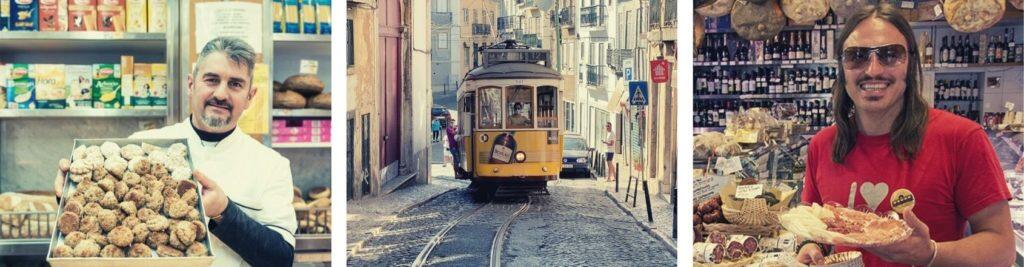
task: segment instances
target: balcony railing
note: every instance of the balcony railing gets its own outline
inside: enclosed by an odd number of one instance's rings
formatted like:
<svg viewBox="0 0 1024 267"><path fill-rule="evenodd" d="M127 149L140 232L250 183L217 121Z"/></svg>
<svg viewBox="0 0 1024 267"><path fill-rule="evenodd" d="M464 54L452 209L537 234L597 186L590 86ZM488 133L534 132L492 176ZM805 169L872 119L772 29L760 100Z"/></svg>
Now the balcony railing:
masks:
<svg viewBox="0 0 1024 267"><path fill-rule="evenodd" d="M490 24L479 24L475 23L473 24L472 25L472 34L475 35L490 35L491 33L491 29Z"/></svg>
<svg viewBox="0 0 1024 267"><path fill-rule="evenodd" d="M665 0L665 6L664 10L665 15L664 24L666 26L675 26L677 17L676 14L676 0Z"/></svg>
<svg viewBox="0 0 1024 267"><path fill-rule="evenodd" d="M537 34L522 34L522 36L519 41L519 42L532 48L542 48L542 44L540 39L539 39Z"/></svg>
<svg viewBox="0 0 1024 267"><path fill-rule="evenodd" d="M497 18L497 31L502 32L514 30L521 29L521 26L519 17L513 16L508 16L502 17Z"/></svg>
<svg viewBox="0 0 1024 267"><path fill-rule="evenodd" d="M557 14L553 14L553 19L552 24L561 26L565 26L570 27L574 26L574 20L575 16L574 10L575 10L573 6L568 6L570 7L565 7L560 10Z"/></svg>
<svg viewBox="0 0 1024 267"><path fill-rule="evenodd" d="M433 12L432 15L432 23L435 25L448 25L452 23L452 13L450 12Z"/></svg>
<svg viewBox="0 0 1024 267"><path fill-rule="evenodd" d="M604 5L598 5L581 9L580 14L581 14L580 25L584 27L597 26L602 26L604 23L606 15Z"/></svg>
<svg viewBox="0 0 1024 267"><path fill-rule="evenodd" d="M587 65L586 72L586 81L587 85L599 86L603 85L603 71L604 65Z"/></svg>
<svg viewBox="0 0 1024 267"><path fill-rule="evenodd" d="M630 67L623 65L623 61L629 59L633 59L633 50L629 49L610 49L607 54L607 58L608 66L614 71L616 75L621 75L625 67Z"/></svg>

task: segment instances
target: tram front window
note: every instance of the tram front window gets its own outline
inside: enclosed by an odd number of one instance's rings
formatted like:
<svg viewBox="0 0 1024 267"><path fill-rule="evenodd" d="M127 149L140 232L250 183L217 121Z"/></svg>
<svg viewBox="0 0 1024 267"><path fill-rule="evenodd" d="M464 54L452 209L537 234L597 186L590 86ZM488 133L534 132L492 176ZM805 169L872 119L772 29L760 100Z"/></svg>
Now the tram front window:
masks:
<svg viewBox="0 0 1024 267"><path fill-rule="evenodd" d="M483 88L479 89L478 97L479 101L479 121L478 126L482 129L498 129L502 128L501 88L492 87L490 88Z"/></svg>
<svg viewBox="0 0 1024 267"><path fill-rule="evenodd" d="M508 117L506 118L508 128L516 128L520 129L527 128L533 128L533 99L532 88L527 86L511 86L506 88L506 104Z"/></svg>

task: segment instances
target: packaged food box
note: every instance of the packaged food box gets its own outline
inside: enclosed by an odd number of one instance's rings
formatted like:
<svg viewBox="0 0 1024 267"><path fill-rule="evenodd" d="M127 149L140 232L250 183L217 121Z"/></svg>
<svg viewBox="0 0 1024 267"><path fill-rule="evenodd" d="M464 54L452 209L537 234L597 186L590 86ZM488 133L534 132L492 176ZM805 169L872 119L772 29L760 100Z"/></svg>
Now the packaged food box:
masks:
<svg viewBox="0 0 1024 267"><path fill-rule="evenodd" d="M147 32L148 20L147 0L126 0L126 32Z"/></svg>
<svg viewBox="0 0 1024 267"><path fill-rule="evenodd" d="M118 64L94 64L93 67L94 74L93 78L92 99L94 108L109 109L117 109L122 106L121 87L121 66Z"/></svg>
<svg viewBox="0 0 1024 267"><path fill-rule="evenodd" d="M150 64L151 72L151 80L149 88L150 90L149 95L150 99L149 103L153 106L167 106L167 64Z"/></svg>
<svg viewBox="0 0 1024 267"><path fill-rule="evenodd" d="M272 134L275 135L294 135L309 134L313 134L312 128L296 127L288 127L284 128L273 128L272 130Z"/></svg>
<svg viewBox="0 0 1024 267"><path fill-rule="evenodd" d="M167 8L167 0L148 0L148 31L152 33L159 33L166 32Z"/></svg>
<svg viewBox="0 0 1024 267"><path fill-rule="evenodd" d="M36 31L39 29L38 18L39 13L38 6L38 0L11 0L11 17L10 22L12 31Z"/></svg>
<svg viewBox="0 0 1024 267"><path fill-rule="evenodd" d="M35 109L35 86L34 69L33 65L27 64L10 64L10 73L7 82L7 107L10 109Z"/></svg>
<svg viewBox="0 0 1024 267"><path fill-rule="evenodd" d="M39 31L65 31L67 26L67 0L39 0Z"/></svg>
<svg viewBox="0 0 1024 267"><path fill-rule="evenodd" d="M10 65L4 64L0 64L0 97L4 98L0 103L0 109L6 109L7 105L6 96L7 94L8 80L10 73Z"/></svg>
<svg viewBox="0 0 1024 267"><path fill-rule="evenodd" d="M135 84L134 81L134 57L125 55L123 55L120 62L121 70L121 81L120 83L121 87L120 92L121 102L120 102L123 107L131 107L133 89Z"/></svg>
<svg viewBox="0 0 1024 267"><path fill-rule="evenodd" d="M314 135L313 138L312 142L319 142L328 143L331 141L330 134L328 133L322 133L324 134Z"/></svg>
<svg viewBox="0 0 1024 267"><path fill-rule="evenodd" d="M317 19L318 31L321 34L327 35L331 34L331 0L315 0L316 6Z"/></svg>
<svg viewBox="0 0 1024 267"><path fill-rule="evenodd" d="M205 208L198 190L199 184L191 175L194 165L186 139L75 139L71 155L71 167L65 179L63 194L57 210L57 227L53 230L46 259L51 266L58 267L83 266L209 266L216 255L211 248L211 237L206 224ZM118 220L117 215L108 209L100 209L95 216L97 223L64 224L63 221L75 221L80 213L87 212L90 205L116 202L119 208L132 199L147 199L152 192L159 194L174 194L178 196L168 198L179 202L166 205L146 203L135 207L136 212L143 212L145 207L150 211L144 219L137 216ZM162 233L175 237L166 242L154 241L152 249L148 242L136 242L126 237L134 234L134 229L125 229L132 224L160 228L149 233ZM84 249L74 250L65 242L76 242L79 248L83 242L93 242L84 232L99 232L111 246L107 248L87 243ZM149 175L162 183L141 183L141 188L131 188L123 195L108 193L119 187L127 188L126 184L128 179L144 179ZM159 190L157 184L177 190ZM188 242L180 241L182 236L194 237ZM129 256L147 256L144 258L129 258ZM75 254L92 257L74 257ZM87 178L92 182L84 184ZM134 203L145 203L141 200Z"/></svg>
<svg viewBox="0 0 1024 267"><path fill-rule="evenodd" d="M300 0L300 13L301 25L302 33L307 34L317 34L316 14L315 7L312 0Z"/></svg>
<svg viewBox="0 0 1024 267"><path fill-rule="evenodd" d="M95 31L97 28L96 24L97 20L96 13L96 0L69 0L68 11L68 25L67 27L68 31Z"/></svg>
<svg viewBox="0 0 1024 267"><path fill-rule="evenodd" d="M69 96L68 105L75 108L92 108L92 79L94 75L92 65L66 65L65 70L65 83L67 84Z"/></svg>
<svg viewBox="0 0 1024 267"><path fill-rule="evenodd" d="M97 31L118 32L123 32L125 29L125 0L99 0L96 7L97 15Z"/></svg>
<svg viewBox="0 0 1024 267"><path fill-rule="evenodd" d="M299 3L299 0L283 0L284 12L284 19L285 33L300 33Z"/></svg>
<svg viewBox="0 0 1024 267"><path fill-rule="evenodd" d="M283 31L284 16L283 5L283 0L273 0L272 3L273 33L282 33Z"/></svg>
<svg viewBox="0 0 1024 267"><path fill-rule="evenodd" d="M152 83L152 70L150 64L134 64L134 85L132 86L131 99L130 105L135 107L142 106L152 106L152 99L149 94L150 94Z"/></svg>
<svg viewBox="0 0 1024 267"><path fill-rule="evenodd" d="M36 83L36 107L42 109L63 109L67 107L68 90L66 86L65 65L61 64L36 64L34 68Z"/></svg>
<svg viewBox="0 0 1024 267"><path fill-rule="evenodd" d="M0 31L5 31L9 30L10 26L11 10L11 2L6 0L0 0ZM4 83L1 80L0 83Z"/></svg>
<svg viewBox="0 0 1024 267"><path fill-rule="evenodd" d="M313 120L312 126L314 127L329 128L330 128L331 124L331 121L329 120Z"/></svg>
<svg viewBox="0 0 1024 267"><path fill-rule="evenodd" d="M272 142L279 143L308 143L312 141L312 135L280 135L278 136L274 136Z"/></svg>

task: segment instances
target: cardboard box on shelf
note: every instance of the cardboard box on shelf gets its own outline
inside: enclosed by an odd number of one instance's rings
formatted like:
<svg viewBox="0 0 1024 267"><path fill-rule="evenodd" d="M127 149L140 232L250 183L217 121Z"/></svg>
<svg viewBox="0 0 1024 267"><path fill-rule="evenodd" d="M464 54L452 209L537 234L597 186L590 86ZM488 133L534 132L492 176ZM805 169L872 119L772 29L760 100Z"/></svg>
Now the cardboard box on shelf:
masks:
<svg viewBox="0 0 1024 267"><path fill-rule="evenodd" d="M149 88L150 90L149 94L150 102L149 100L151 106L167 106L167 64L150 64L151 72L151 80Z"/></svg>
<svg viewBox="0 0 1024 267"><path fill-rule="evenodd" d="M94 75L92 65L66 65L65 70L65 83L67 84L69 93L68 105L73 108L92 108L92 79Z"/></svg>
<svg viewBox="0 0 1024 267"><path fill-rule="evenodd" d="M36 64L34 68L36 83L36 107L42 109L63 109L67 107L68 90L65 83L65 65L61 64Z"/></svg>
<svg viewBox="0 0 1024 267"><path fill-rule="evenodd" d="M306 134L300 135L282 135L274 136L272 142L277 143L308 143L312 141L312 135Z"/></svg>
<svg viewBox="0 0 1024 267"><path fill-rule="evenodd" d="M94 74L93 78L92 99L94 108L109 109L118 109L122 106L121 87L121 74L122 72L120 64L94 64L93 67Z"/></svg>
<svg viewBox="0 0 1024 267"><path fill-rule="evenodd" d="M318 30L319 34L323 34L327 35L331 34L331 0L314 0L316 5L317 20Z"/></svg>
<svg viewBox="0 0 1024 267"><path fill-rule="evenodd" d="M161 33L166 32L166 23L168 15L167 12L167 0L148 0L148 32L155 33Z"/></svg>
<svg viewBox="0 0 1024 267"><path fill-rule="evenodd" d="M147 106L152 106L152 99L149 94L150 94L152 83L152 64L135 63L134 66L134 81L131 94L130 105L134 107Z"/></svg>
<svg viewBox="0 0 1024 267"><path fill-rule="evenodd" d="M99 0L96 7L97 14L98 18L97 23L97 31L118 32L125 32L125 0Z"/></svg>
<svg viewBox="0 0 1024 267"><path fill-rule="evenodd" d="M67 27L68 31L95 31L97 28L96 24L97 20L96 13L96 0L69 0L68 11L68 23Z"/></svg>
<svg viewBox="0 0 1024 267"><path fill-rule="evenodd" d="M10 22L12 31L37 31L39 28L38 18L39 14L39 0L11 0L11 17Z"/></svg>
<svg viewBox="0 0 1024 267"><path fill-rule="evenodd" d="M34 66L29 64L10 64L10 73L7 82L8 87L6 96L8 109L35 109L35 87Z"/></svg>
<svg viewBox="0 0 1024 267"><path fill-rule="evenodd" d="M285 33L300 33L299 3L299 0L283 0L284 12L284 19Z"/></svg>
<svg viewBox="0 0 1024 267"><path fill-rule="evenodd" d="M147 0L126 0L126 32L147 32L148 16Z"/></svg>
<svg viewBox="0 0 1024 267"><path fill-rule="evenodd" d="M121 70L121 91L120 89L121 105L124 106L131 106L131 102L133 89L135 84L134 79L134 56L123 55L120 62Z"/></svg>
<svg viewBox="0 0 1024 267"><path fill-rule="evenodd" d="M329 133L325 133L325 134L314 135L313 138L312 142L330 143L331 141L330 135Z"/></svg>
<svg viewBox="0 0 1024 267"><path fill-rule="evenodd" d="M9 26L11 14L11 5L10 1L0 0L0 31L5 31L9 30L10 24ZM0 84L3 84L2 80L0 80Z"/></svg>
<svg viewBox="0 0 1024 267"><path fill-rule="evenodd" d="M273 0L272 3L273 32L274 33L283 33L284 14L283 5L283 0Z"/></svg>
<svg viewBox="0 0 1024 267"><path fill-rule="evenodd" d="M301 25L302 33L307 34L317 34L317 29L315 5L313 4L313 0L300 0L300 13Z"/></svg>
<svg viewBox="0 0 1024 267"><path fill-rule="evenodd" d="M67 0L39 0L39 31L66 31L67 27Z"/></svg>

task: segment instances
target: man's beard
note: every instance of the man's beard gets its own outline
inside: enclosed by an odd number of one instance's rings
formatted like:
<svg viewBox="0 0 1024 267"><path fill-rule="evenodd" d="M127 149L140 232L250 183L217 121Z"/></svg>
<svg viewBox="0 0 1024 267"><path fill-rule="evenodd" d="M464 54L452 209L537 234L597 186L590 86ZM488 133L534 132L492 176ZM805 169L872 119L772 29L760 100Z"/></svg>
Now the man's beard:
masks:
<svg viewBox="0 0 1024 267"><path fill-rule="evenodd" d="M225 108L229 114L225 117L220 117L215 115L211 115L204 112L200 116L203 123L209 127L218 128L226 126L230 120L231 115L230 115L233 110L233 106L230 102L226 101L218 100L214 98L209 100L204 104L208 107L213 106L217 106Z"/></svg>
<svg viewBox="0 0 1024 267"><path fill-rule="evenodd" d="M206 126L214 128L219 128L224 126L228 124L228 119L226 118L221 118L214 116L203 114L201 117L201 119Z"/></svg>

